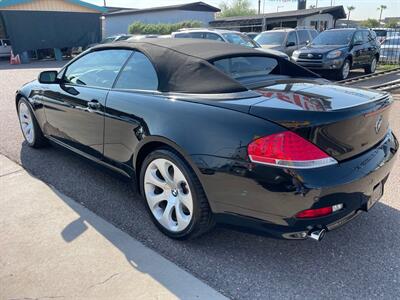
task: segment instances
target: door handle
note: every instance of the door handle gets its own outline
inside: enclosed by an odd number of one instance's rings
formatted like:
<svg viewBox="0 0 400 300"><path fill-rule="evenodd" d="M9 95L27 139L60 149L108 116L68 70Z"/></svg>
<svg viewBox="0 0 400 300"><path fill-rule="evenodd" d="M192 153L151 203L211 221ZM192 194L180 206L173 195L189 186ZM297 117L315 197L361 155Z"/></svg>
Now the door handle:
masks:
<svg viewBox="0 0 400 300"><path fill-rule="evenodd" d="M90 109L97 110L101 108L101 105L98 100L90 100L92 101L88 102L88 106Z"/></svg>

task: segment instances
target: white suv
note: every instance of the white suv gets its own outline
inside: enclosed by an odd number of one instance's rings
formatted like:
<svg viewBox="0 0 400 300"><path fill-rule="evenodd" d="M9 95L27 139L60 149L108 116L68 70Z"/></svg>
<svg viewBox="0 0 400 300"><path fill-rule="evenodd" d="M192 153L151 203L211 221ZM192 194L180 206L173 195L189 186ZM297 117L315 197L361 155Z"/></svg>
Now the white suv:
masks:
<svg viewBox="0 0 400 300"><path fill-rule="evenodd" d="M206 39L213 40L235 44L240 45L247 47L252 48L268 53L282 57L289 60L289 56L280 51L272 50L268 49L264 49L256 42L246 35L236 31L202 28L198 29L182 29L178 31L171 34L171 38L185 38Z"/></svg>
<svg viewBox="0 0 400 300"><path fill-rule="evenodd" d="M11 44L9 40L7 39L0 39L0 57L7 57L11 56Z"/></svg>

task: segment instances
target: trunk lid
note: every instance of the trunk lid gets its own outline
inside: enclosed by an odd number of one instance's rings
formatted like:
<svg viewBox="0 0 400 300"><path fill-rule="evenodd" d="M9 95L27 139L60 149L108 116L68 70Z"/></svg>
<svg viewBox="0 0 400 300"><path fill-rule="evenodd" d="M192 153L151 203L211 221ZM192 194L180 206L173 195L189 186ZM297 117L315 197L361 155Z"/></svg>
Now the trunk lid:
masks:
<svg viewBox="0 0 400 300"><path fill-rule="evenodd" d="M339 161L353 157L371 148L384 138L389 128L389 110L393 99L386 93L331 84L321 84L310 82L292 82L275 84L253 90L263 96L260 101L251 105L249 109L249 114L274 122L300 135L318 146L327 153Z"/></svg>

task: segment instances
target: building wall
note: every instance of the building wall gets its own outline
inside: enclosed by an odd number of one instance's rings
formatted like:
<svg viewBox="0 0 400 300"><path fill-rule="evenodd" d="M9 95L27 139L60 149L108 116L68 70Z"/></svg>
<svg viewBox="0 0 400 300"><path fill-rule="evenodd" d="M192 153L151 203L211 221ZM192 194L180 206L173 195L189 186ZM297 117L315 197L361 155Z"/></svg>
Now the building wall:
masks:
<svg viewBox="0 0 400 300"><path fill-rule="evenodd" d="M0 10L11 10L16 11L20 10L29 11L55 11L74 12L97 13L99 12L89 8L74 4L70 2L62 0L36 0L29 2L0 8Z"/></svg>
<svg viewBox="0 0 400 300"><path fill-rule="evenodd" d="M190 20L193 20L202 22L204 26L208 26L208 22L214 20L214 12L191 11L175 10L169 10L167 11L163 11L147 12L132 14L117 15L111 16L110 15L106 16L104 21L105 23L104 27L105 29L105 36L110 36L115 34L126 33L128 32L128 26L134 22L138 21L149 24L164 23L173 23Z"/></svg>
<svg viewBox="0 0 400 300"><path fill-rule="evenodd" d="M315 15L304 18L298 20L298 26L301 26L312 27L311 22L316 22L320 23L321 21L325 22L326 20L327 24L327 29L329 28L333 28L334 26L334 19L332 15L328 14L317 14L319 15Z"/></svg>

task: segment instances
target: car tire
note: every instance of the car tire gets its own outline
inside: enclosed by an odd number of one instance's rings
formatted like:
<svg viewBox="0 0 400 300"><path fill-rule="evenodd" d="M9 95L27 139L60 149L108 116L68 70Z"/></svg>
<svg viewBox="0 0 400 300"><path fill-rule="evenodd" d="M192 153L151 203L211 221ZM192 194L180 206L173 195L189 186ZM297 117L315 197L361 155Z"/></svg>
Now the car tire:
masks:
<svg viewBox="0 0 400 300"><path fill-rule="evenodd" d="M205 193L195 173L191 168L178 154L171 150L167 149L159 149L150 153L143 162L140 173L140 191L145 200L148 211L155 225L165 234L169 237L175 239L191 239L199 236L211 229L214 225L214 219Z"/></svg>
<svg viewBox="0 0 400 300"><path fill-rule="evenodd" d="M43 147L47 145L47 140L44 136L40 127L33 112L29 102L25 97L21 97L18 102L17 108L18 112L19 121L21 130L25 140L29 146L35 148L39 148Z"/></svg>
<svg viewBox="0 0 400 300"><path fill-rule="evenodd" d="M347 79L351 69L351 64L349 59L346 59L343 63L341 68L337 71L336 76L335 76L337 80L343 80Z"/></svg>
<svg viewBox="0 0 400 300"><path fill-rule="evenodd" d="M377 59L378 58L374 57L373 60L372 60L370 65L364 68L366 74L370 74L375 72L376 71Z"/></svg>

